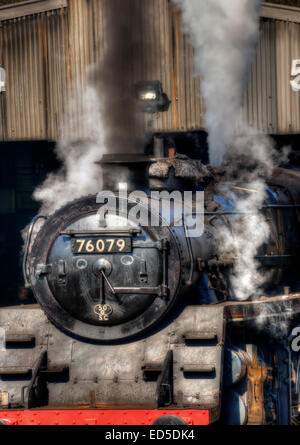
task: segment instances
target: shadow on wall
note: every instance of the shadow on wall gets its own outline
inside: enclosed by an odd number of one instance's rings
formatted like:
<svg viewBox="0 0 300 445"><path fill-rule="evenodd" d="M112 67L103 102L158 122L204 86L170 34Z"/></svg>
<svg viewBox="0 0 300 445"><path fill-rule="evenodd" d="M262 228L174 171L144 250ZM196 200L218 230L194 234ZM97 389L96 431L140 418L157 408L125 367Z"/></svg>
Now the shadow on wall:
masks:
<svg viewBox="0 0 300 445"><path fill-rule="evenodd" d="M165 148L176 147L177 152L184 154L194 159L200 159L204 164L208 163L208 154L207 133L204 131L196 131L192 132L186 132L166 133L162 134L158 133L154 136L165 138ZM300 169L300 135L296 134L290 135L271 135L272 140L273 139L276 150L280 151L285 147L290 147L289 164L285 167L290 168L295 167ZM152 147L153 141L152 139L145 150L150 154L152 154ZM168 152L165 149L165 154Z"/></svg>
<svg viewBox="0 0 300 445"><path fill-rule="evenodd" d="M0 167L0 287L1 291L0 306L33 303L32 298L22 292L23 280L21 268L22 250L23 241L21 235L21 231L39 211L37 203L33 201L32 194L37 185L41 183L49 172L57 169L59 164L54 155L54 143L42 141L38 142L29 142L20 142L0 143L1 162Z"/></svg>

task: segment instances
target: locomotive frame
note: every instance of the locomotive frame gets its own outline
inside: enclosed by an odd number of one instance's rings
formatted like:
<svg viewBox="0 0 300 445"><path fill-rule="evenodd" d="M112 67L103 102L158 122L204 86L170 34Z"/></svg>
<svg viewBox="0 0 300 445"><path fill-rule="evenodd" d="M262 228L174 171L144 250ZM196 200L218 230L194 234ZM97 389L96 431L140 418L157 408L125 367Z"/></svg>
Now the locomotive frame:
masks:
<svg viewBox="0 0 300 445"><path fill-rule="evenodd" d="M232 263L218 257L212 242L213 234L205 232L202 244L198 239L188 244L183 227L172 228L175 243L171 249L166 246L165 257L161 264L168 264L170 250L180 252L177 273L172 262L171 279L165 282L167 293L157 292L157 300L161 302L170 292L169 285L173 283L175 296L178 283L181 297L169 307L158 305L150 326L139 323L137 312L129 313L132 332L122 328L122 319L116 320L117 332L108 320L100 320L97 328L91 318L88 322L92 327L80 332L76 328L82 309L74 313L67 305L62 312L61 304L56 299L60 288L66 286L69 272L73 278L72 256L66 256L62 267L63 252L72 251L70 236L83 233L98 236L107 230L111 233L109 216L105 227L101 219L98 231L85 215L96 211L96 197L86 197L64 207L48 219L41 229L27 258L30 282L42 306L0 309L0 323L5 332L5 349L0 354L0 373L2 378L1 417L15 424L21 424L32 418L57 424L67 422L71 417L70 407L74 415L72 422L99 424L114 422L119 413L118 424L146 424L170 422L177 424L209 424L220 420L227 423L256 424L297 422L297 415L299 389L296 382L297 359L289 348L289 340L275 336L272 327L283 319L291 327L300 322L300 294L287 289L285 295L262 297L258 300L241 302L230 300L230 293L223 294L224 272ZM298 225L298 203L296 195L290 202L288 190L281 192L275 190L269 195L280 200L267 202L263 210L271 215L281 214L279 234L285 236L286 227ZM141 166L153 173L149 165L164 162L170 167L175 161L169 158L123 159L117 162L108 158L103 165L111 175L112 167L120 171L124 165L133 188L136 170L140 179ZM175 160L184 166L186 177L176 177L171 167L168 177L160 178L142 175L150 188L157 187L162 190L191 186L190 167L196 161L180 156ZM259 257L263 267L292 268L295 242L291 231L285 238L283 250L262 253ZM235 211L219 205L210 190L204 218L230 218L236 216ZM111 258L119 253L100 254L104 273L108 270L104 259L119 271L115 276L107 275L113 289L121 275L119 267ZM40 287L50 280L57 282L49 300L49 288ZM133 248L139 244L134 238L141 229L132 226ZM91 284L88 291L99 296L99 285ZM61 239L63 248L53 253L56 239ZM264 329L258 329L256 321L263 315ZM99 262L99 255L87 256L93 264ZM275 177L269 182L280 189L280 180ZM195 287L201 277L207 277L201 284L201 291ZM85 270L84 274L94 275L94 266ZM127 274L134 281L144 277ZM136 284L127 291L136 293ZM123 228L113 232L120 237ZM105 339L100 332L110 332ZM147 313L147 308L141 306L140 311ZM106 296L110 288L106 282ZM83 304L77 299L78 309ZM148 276L153 269L146 269Z"/></svg>

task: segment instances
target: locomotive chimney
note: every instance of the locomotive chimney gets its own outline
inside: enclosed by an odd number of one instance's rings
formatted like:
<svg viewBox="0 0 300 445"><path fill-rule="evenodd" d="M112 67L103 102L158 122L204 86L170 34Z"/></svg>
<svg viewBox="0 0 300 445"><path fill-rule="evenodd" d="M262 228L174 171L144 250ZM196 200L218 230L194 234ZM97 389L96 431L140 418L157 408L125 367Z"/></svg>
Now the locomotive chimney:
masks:
<svg viewBox="0 0 300 445"><path fill-rule="evenodd" d="M126 184L128 192L131 192L137 190L148 192L150 188L149 181L149 166L151 162L151 158L149 156L136 154L112 154L110 155L104 155L99 164L101 166L103 179L103 190L117 191L121 188L123 184Z"/></svg>

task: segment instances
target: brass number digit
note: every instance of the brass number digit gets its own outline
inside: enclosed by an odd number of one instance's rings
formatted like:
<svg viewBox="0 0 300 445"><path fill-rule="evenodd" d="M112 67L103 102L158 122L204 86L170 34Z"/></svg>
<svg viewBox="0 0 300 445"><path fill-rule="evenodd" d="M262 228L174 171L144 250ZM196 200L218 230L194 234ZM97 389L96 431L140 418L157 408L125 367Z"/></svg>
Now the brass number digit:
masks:
<svg viewBox="0 0 300 445"><path fill-rule="evenodd" d="M119 249L119 252L122 252L125 248L125 241L124 239L120 239L117 241L117 245Z"/></svg>
<svg viewBox="0 0 300 445"><path fill-rule="evenodd" d="M76 243L80 243L80 246L78 250L78 253L81 253L83 249L85 242L85 240L76 240Z"/></svg>
<svg viewBox="0 0 300 445"><path fill-rule="evenodd" d="M98 240L96 245L97 251L101 253L102 252L105 250L105 244L103 240Z"/></svg>
<svg viewBox="0 0 300 445"><path fill-rule="evenodd" d="M114 239L107 239L107 241L110 245L108 249L108 252L111 252L114 245L115 241Z"/></svg>
<svg viewBox="0 0 300 445"><path fill-rule="evenodd" d="M95 248L92 242L92 240L89 240L87 244L86 245L86 250L89 254L90 253L94 252Z"/></svg>

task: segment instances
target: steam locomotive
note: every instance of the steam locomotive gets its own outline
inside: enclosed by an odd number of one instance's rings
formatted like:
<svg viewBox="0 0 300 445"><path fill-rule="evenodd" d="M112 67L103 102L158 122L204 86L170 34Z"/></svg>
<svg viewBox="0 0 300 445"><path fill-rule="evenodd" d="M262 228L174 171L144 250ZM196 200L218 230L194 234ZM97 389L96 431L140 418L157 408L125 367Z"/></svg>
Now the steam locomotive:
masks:
<svg viewBox="0 0 300 445"><path fill-rule="evenodd" d="M218 232L224 227L230 228L234 220L246 217L236 210L242 194L251 193L246 184L223 184L217 174L202 164L185 156L174 154L170 156L122 155L105 156L101 162L104 190L117 191L124 183L129 191L140 190L146 193L148 204L144 213L150 221L163 219L161 209L167 198L163 191L192 191L191 214L195 213L195 196L197 191L205 190L203 234L189 238L186 223L177 224L174 202L169 205L172 217L168 224L141 225L129 213L139 201L118 196L113 203L122 209L126 203L127 213L116 212L110 201L100 203L96 196L87 196L66 205L54 214L43 218L44 222L33 242L35 220L28 231L27 248L24 258L24 279L32 289L38 305L0 309L0 323L4 347L0 354L0 418L16 424L24 422L66 423L66 413L72 413L72 423L113 424L199 425L220 422L228 424L287 424L299 422L299 363L297 355L290 347L292 329L299 323L300 301L297 261L299 254L299 201L296 195L299 179L296 172L278 169L268 184L267 198L261 211L270 227L270 238L256 255L261 269L271 275L262 295L245 301L237 301L230 281L234 258L222 256L218 248ZM155 199L150 191L160 192Z"/></svg>

